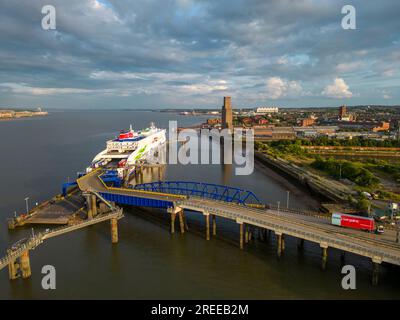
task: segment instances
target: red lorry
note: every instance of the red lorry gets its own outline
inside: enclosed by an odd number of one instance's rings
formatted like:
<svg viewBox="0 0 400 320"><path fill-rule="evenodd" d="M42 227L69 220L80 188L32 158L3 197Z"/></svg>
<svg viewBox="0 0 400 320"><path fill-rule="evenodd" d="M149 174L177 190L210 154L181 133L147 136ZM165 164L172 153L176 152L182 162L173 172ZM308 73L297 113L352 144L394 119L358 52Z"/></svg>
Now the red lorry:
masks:
<svg viewBox="0 0 400 320"><path fill-rule="evenodd" d="M337 213L333 213L332 215L332 219L331 223L334 225L355 229L363 230L371 232L374 231L377 233L383 233L383 228L384 227L380 226L376 228L375 221L373 218L364 217L360 216L345 214Z"/></svg>

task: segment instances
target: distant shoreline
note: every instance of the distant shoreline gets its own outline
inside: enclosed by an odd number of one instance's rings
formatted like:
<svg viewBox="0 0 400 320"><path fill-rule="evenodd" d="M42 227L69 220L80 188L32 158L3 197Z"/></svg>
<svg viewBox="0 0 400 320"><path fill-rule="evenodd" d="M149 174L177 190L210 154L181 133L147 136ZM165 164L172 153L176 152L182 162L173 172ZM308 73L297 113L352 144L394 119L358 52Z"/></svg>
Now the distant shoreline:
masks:
<svg viewBox="0 0 400 320"><path fill-rule="evenodd" d="M50 114L46 111L30 111L24 110L20 111L12 110L0 110L0 121L9 121L21 119L32 118L48 116Z"/></svg>

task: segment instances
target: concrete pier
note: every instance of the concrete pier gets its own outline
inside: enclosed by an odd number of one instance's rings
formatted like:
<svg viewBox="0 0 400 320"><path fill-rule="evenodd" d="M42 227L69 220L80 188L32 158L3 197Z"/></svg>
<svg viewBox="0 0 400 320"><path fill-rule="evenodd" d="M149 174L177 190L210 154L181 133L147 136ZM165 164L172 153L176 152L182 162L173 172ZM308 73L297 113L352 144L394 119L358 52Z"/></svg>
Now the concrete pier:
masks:
<svg viewBox="0 0 400 320"><path fill-rule="evenodd" d="M97 199L95 195L91 195L91 205L92 215L94 218L97 214Z"/></svg>
<svg viewBox="0 0 400 320"><path fill-rule="evenodd" d="M116 218L112 218L111 220L110 218L111 229L111 233L112 243L114 244L118 243L118 219Z"/></svg>
<svg viewBox="0 0 400 320"><path fill-rule="evenodd" d="M29 251L27 250L25 251L24 251L20 257L20 267L23 280L24 279L29 278L31 275L31 271L29 255Z"/></svg>
<svg viewBox="0 0 400 320"><path fill-rule="evenodd" d="M171 234L175 234L175 222L176 214L175 212L171 212L170 217L171 215L170 230Z"/></svg>
<svg viewBox="0 0 400 320"><path fill-rule="evenodd" d="M180 230L181 234L184 234L185 232L185 225L184 221L183 210L182 210L178 213L179 219Z"/></svg>
<svg viewBox="0 0 400 320"><path fill-rule="evenodd" d="M9 278L10 280L14 280L18 278L19 276L18 272L19 270L19 263L17 263L16 258L9 263Z"/></svg>
<svg viewBox="0 0 400 320"><path fill-rule="evenodd" d="M379 269L381 262L381 260L376 258L373 258L372 261L372 269L373 267L372 274L372 285L374 286L378 285L379 279Z"/></svg>
<svg viewBox="0 0 400 320"><path fill-rule="evenodd" d="M280 258L282 254L282 234L280 233L275 233L277 238L277 256Z"/></svg>
<svg viewBox="0 0 400 320"><path fill-rule="evenodd" d="M324 244L320 244L320 246L322 250L322 257L321 266L322 270L326 270L328 254L328 245L323 243Z"/></svg>
<svg viewBox="0 0 400 320"><path fill-rule="evenodd" d="M303 250L304 248L304 239L299 238L298 241L297 246L298 250Z"/></svg>
<svg viewBox="0 0 400 320"><path fill-rule="evenodd" d="M212 215L212 232L213 236L216 236L216 229L217 231L216 227L217 229L216 220L216 216L214 215Z"/></svg>
<svg viewBox="0 0 400 320"><path fill-rule="evenodd" d="M92 202L91 195L87 194L89 195L86 195L86 202L87 214L87 218L89 219L93 219Z"/></svg>
<svg viewBox="0 0 400 320"><path fill-rule="evenodd" d="M206 231L206 240L210 240L210 227L209 214L207 214L209 213L205 214Z"/></svg>
<svg viewBox="0 0 400 320"><path fill-rule="evenodd" d="M249 232L248 225L245 224L245 243L246 245L249 241Z"/></svg>
<svg viewBox="0 0 400 320"><path fill-rule="evenodd" d="M244 241L243 228L244 228L243 223L240 223L239 226L240 228L239 235L240 249L243 249L244 245Z"/></svg>

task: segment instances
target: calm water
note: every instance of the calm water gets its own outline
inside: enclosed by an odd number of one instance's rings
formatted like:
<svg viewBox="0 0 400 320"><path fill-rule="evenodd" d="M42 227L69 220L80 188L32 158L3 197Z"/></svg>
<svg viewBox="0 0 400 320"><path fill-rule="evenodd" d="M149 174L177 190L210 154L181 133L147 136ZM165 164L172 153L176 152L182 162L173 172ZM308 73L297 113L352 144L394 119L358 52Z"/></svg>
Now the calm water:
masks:
<svg viewBox="0 0 400 320"><path fill-rule="evenodd" d="M320 271L320 249L314 244L306 243L304 253L297 253L296 240L288 238L286 253L280 261L276 259L274 239L264 243L254 241L243 251L238 250L238 226L231 222L218 220L218 237L207 242L204 238L203 219L199 214L187 213L190 231L183 236L169 234L168 217L164 211L145 211L134 208L125 210L125 218L119 222L119 245L111 246L109 224L105 223L49 240L31 253L32 278L9 282L7 269L0 271L0 299L116 298L133 299L218 299L343 298L400 298L400 277L398 268L382 268L381 283L376 289L370 286L370 265L368 260L348 255L347 262L357 266L357 290L350 292L341 290L340 260L338 251L330 251L328 270L324 272ZM5 219L15 211L22 212L25 207L24 198L29 196L31 205L47 199L60 192L62 182L84 169L98 151L104 148L106 139L113 137L120 128L125 128L132 122L136 128L144 127L152 120L159 126L167 128L168 120L177 120L180 126L202 122L205 118L178 116L174 114L146 112L94 112L84 111L80 112L54 112L49 117L8 122L0 122L0 163L1 171L0 200L0 254L4 254L8 246L30 232L29 228L8 232ZM318 206L317 202L270 171L257 167L251 176L235 176L231 168L214 165L184 166L168 166L165 175L166 179L193 180L227 184L252 190L264 201L286 203L286 190L291 190L291 205L295 207L312 208ZM55 265L57 272L57 289L53 291L41 290L41 267L46 264Z"/></svg>

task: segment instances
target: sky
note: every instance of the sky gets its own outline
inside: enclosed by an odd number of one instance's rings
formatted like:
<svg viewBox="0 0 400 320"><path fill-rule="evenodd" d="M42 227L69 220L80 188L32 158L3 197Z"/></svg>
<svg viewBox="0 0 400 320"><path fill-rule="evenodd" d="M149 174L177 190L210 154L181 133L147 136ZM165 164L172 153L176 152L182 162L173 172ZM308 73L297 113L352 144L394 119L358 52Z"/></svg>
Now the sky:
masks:
<svg viewBox="0 0 400 320"><path fill-rule="evenodd" d="M0 0L0 107L86 108L90 109L103 108L220 108L224 96L232 96L232 106L239 108L266 106L293 107L320 107L346 105L400 104L400 0L369 1L311 0L75 0ZM53 5L56 11L56 30L42 29L42 8L46 5ZM356 10L356 29L342 29L342 7L350 3Z"/></svg>

